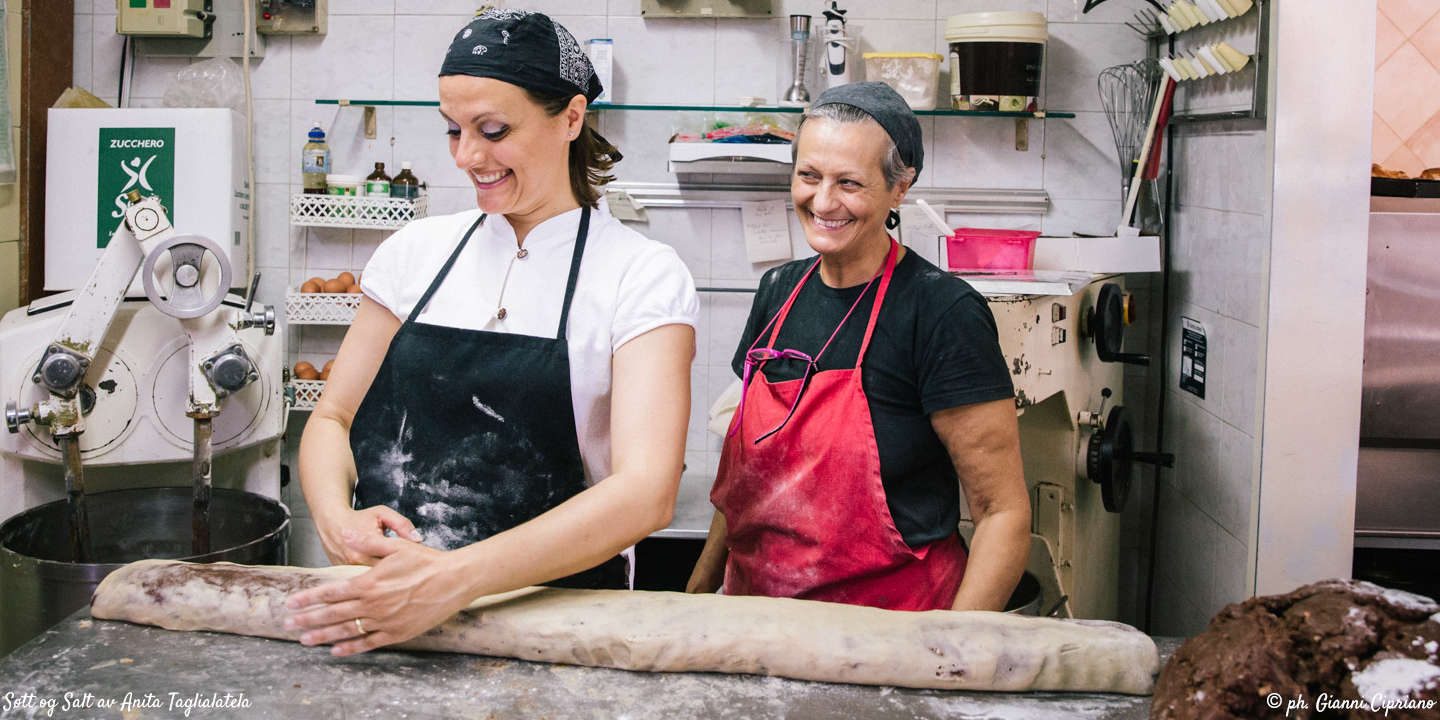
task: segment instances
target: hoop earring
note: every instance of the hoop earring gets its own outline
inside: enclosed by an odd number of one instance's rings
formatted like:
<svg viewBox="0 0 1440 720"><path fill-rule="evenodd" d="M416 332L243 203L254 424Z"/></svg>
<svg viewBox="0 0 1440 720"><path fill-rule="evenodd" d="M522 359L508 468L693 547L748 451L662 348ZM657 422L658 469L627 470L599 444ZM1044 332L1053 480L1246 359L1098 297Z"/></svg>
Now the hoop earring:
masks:
<svg viewBox="0 0 1440 720"><path fill-rule="evenodd" d="M901 219L897 208L892 208L889 213L886 219L885 226L887 230L893 230L899 227Z"/></svg>

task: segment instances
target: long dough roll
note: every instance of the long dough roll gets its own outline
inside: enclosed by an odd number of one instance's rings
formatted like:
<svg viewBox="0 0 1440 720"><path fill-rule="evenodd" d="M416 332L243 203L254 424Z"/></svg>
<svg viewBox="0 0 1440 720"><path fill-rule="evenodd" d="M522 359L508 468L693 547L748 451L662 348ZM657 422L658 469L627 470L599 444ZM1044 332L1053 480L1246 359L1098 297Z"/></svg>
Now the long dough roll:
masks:
<svg viewBox="0 0 1440 720"><path fill-rule="evenodd" d="M1152 639L1130 626L1112 622L1021 617L993 612L904 612L803 600L655 592L528 588L479 599L440 627L396 647L400 649L455 652L641 671L694 671L770 675L814 681L957 690L1151 693L1159 662ZM292 640L299 634L284 630L286 596L296 591L365 572L363 567L305 568L144 560L121 567L103 580L92 599L92 616L188 631L202 630Z"/></svg>

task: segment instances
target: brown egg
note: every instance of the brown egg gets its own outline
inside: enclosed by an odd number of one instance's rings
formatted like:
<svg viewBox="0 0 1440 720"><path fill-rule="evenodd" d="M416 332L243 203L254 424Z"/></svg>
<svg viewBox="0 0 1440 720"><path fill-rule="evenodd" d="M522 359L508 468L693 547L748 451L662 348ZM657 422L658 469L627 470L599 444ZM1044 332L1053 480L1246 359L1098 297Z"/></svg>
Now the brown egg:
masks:
<svg viewBox="0 0 1440 720"><path fill-rule="evenodd" d="M324 282L323 289L325 293L343 293L346 289L347 285L337 279L331 279Z"/></svg>
<svg viewBox="0 0 1440 720"><path fill-rule="evenodd" d="M357 284L351 284L345 291L346 293L355 294L362 294L363 292L362 288Z"/></svg>
<svg viewBox="0 0 1440 720"><path fill-rule="evenodd" d="M354 275L347 271L339 273L336 279L340 280L346 284L347 286L355 284L356 280Z"/></svg>
<svg viewBox="0 0 1440 720"><path fill-rule="evenodd" d="M323 374L328 374L330 371L334 363L334 359L333 358L325 362L323 366L322 371Z"/></svg>
<svg viewBox="0 0 1440 720"><path fill-rule="evenodd" d="M301 286L300 291L303 293L318 293L322 291L323 287L323 283L318 283L313 280L308 280Z"/></svg>
<svg viewBox="0 0 1440 720"><path fill-rule="evenodd" d="M313 276L306 282L312 282L318 285L323 286L325 279L319 276Z"/></svg>
<svg viewBox="0 0 1440 720"><path fill-rule="evenodd" d="M318 379L322 381L328 381L330 371L328 368L323 370L319 373Z"/></svg>
<svg viewBox="0 0 1440 720"><path fill-rule="evenodd" d="M294 374L297 379L306 380L314 380L320 378L320 374L312 364L306 361L299 361L294 367Z"/></svg>

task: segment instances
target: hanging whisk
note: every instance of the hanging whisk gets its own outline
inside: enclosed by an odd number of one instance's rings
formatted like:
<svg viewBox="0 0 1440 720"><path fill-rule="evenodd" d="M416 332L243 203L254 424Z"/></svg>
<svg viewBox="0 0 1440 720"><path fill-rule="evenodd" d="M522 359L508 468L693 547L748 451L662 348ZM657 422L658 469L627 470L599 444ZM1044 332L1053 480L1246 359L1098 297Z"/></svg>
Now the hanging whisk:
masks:
<svg viewBox="0 0 1440 720"><path fill-rule="evenodd" d="M1151 58L1137 62L1108 67L1100 72L1098 84L1101 101L1115 140L1123 185L1127 189L1146 136L1147 126L1163 74L1160 64Z"/></svg>
<svg viewBox="0 0 1440 720"><path fill-rule="evenodd" d="M1148 58L1140 61L1106 68L1099 73L1098 86L1102 104L1116 144L1121 180L1121 198L1124 203L1146 139L1147 129L1164 77L1164 71L1156 60Z"/></svg>

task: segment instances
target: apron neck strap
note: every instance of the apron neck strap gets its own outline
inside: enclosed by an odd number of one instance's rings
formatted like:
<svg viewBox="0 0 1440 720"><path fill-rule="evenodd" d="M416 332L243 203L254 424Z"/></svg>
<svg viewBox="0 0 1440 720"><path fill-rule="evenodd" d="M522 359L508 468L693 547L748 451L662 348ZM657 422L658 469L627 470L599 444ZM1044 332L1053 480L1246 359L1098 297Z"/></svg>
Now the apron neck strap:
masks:
<svg viewBox="0 0 1440 720"><path fill-rule="evenodd" d="M877 279L881 282L872 308L867 327L857 359L857 368L862 364L876 324L880 310L896 265L899 245L894 239L890 237L890 246L881 273L871 279L857 297L854 303L814 358L817 362L839 332L869 288ZM766 347L773 347L790 310L806 282L818 267L820 260L818 257L796 285L780 310L757 336L750 349L754 349L766 335L766 330L770 330Z"/></svg>
<svg viewBox="0 0 1440 720"><path fill-rule="evenodd" d="M856 362L857 369L861 366L866 356L866 352L873 336L874 329L877 323L882 304L887 292L897 262L899 243L891 237L890 242L890 249L886 259L879 286Z"/></svg>
<svg viewBox="0 0 1440 720"><path fill-rule="evenodd" d="M565 340L569 314L577 282L581 263L588 235L591 210L589 206L582 206L582 214L578 228L567 283L557 335L557 339Z"/></svg>
<svg viewBox="0 0 1440 720"><path fill-rule="evenodd" d="M405 324L412 324L423 311L450 271L475 230L483 224L487 216L483 212L466 232L456 247L406 319Z"/></svg>
<svg viewBox="0 0 1440 720"><path fill-rule="evenodd" d="M797 298L800 291L819 265L820 259L817 255L815 260L810 266L790 293L782 307L770 320L757 336L750 349L754 349L765 338L767 347L773 347L781 327L791 307ZM766 336L766 332L770 330L768 340Z"/></svg>

